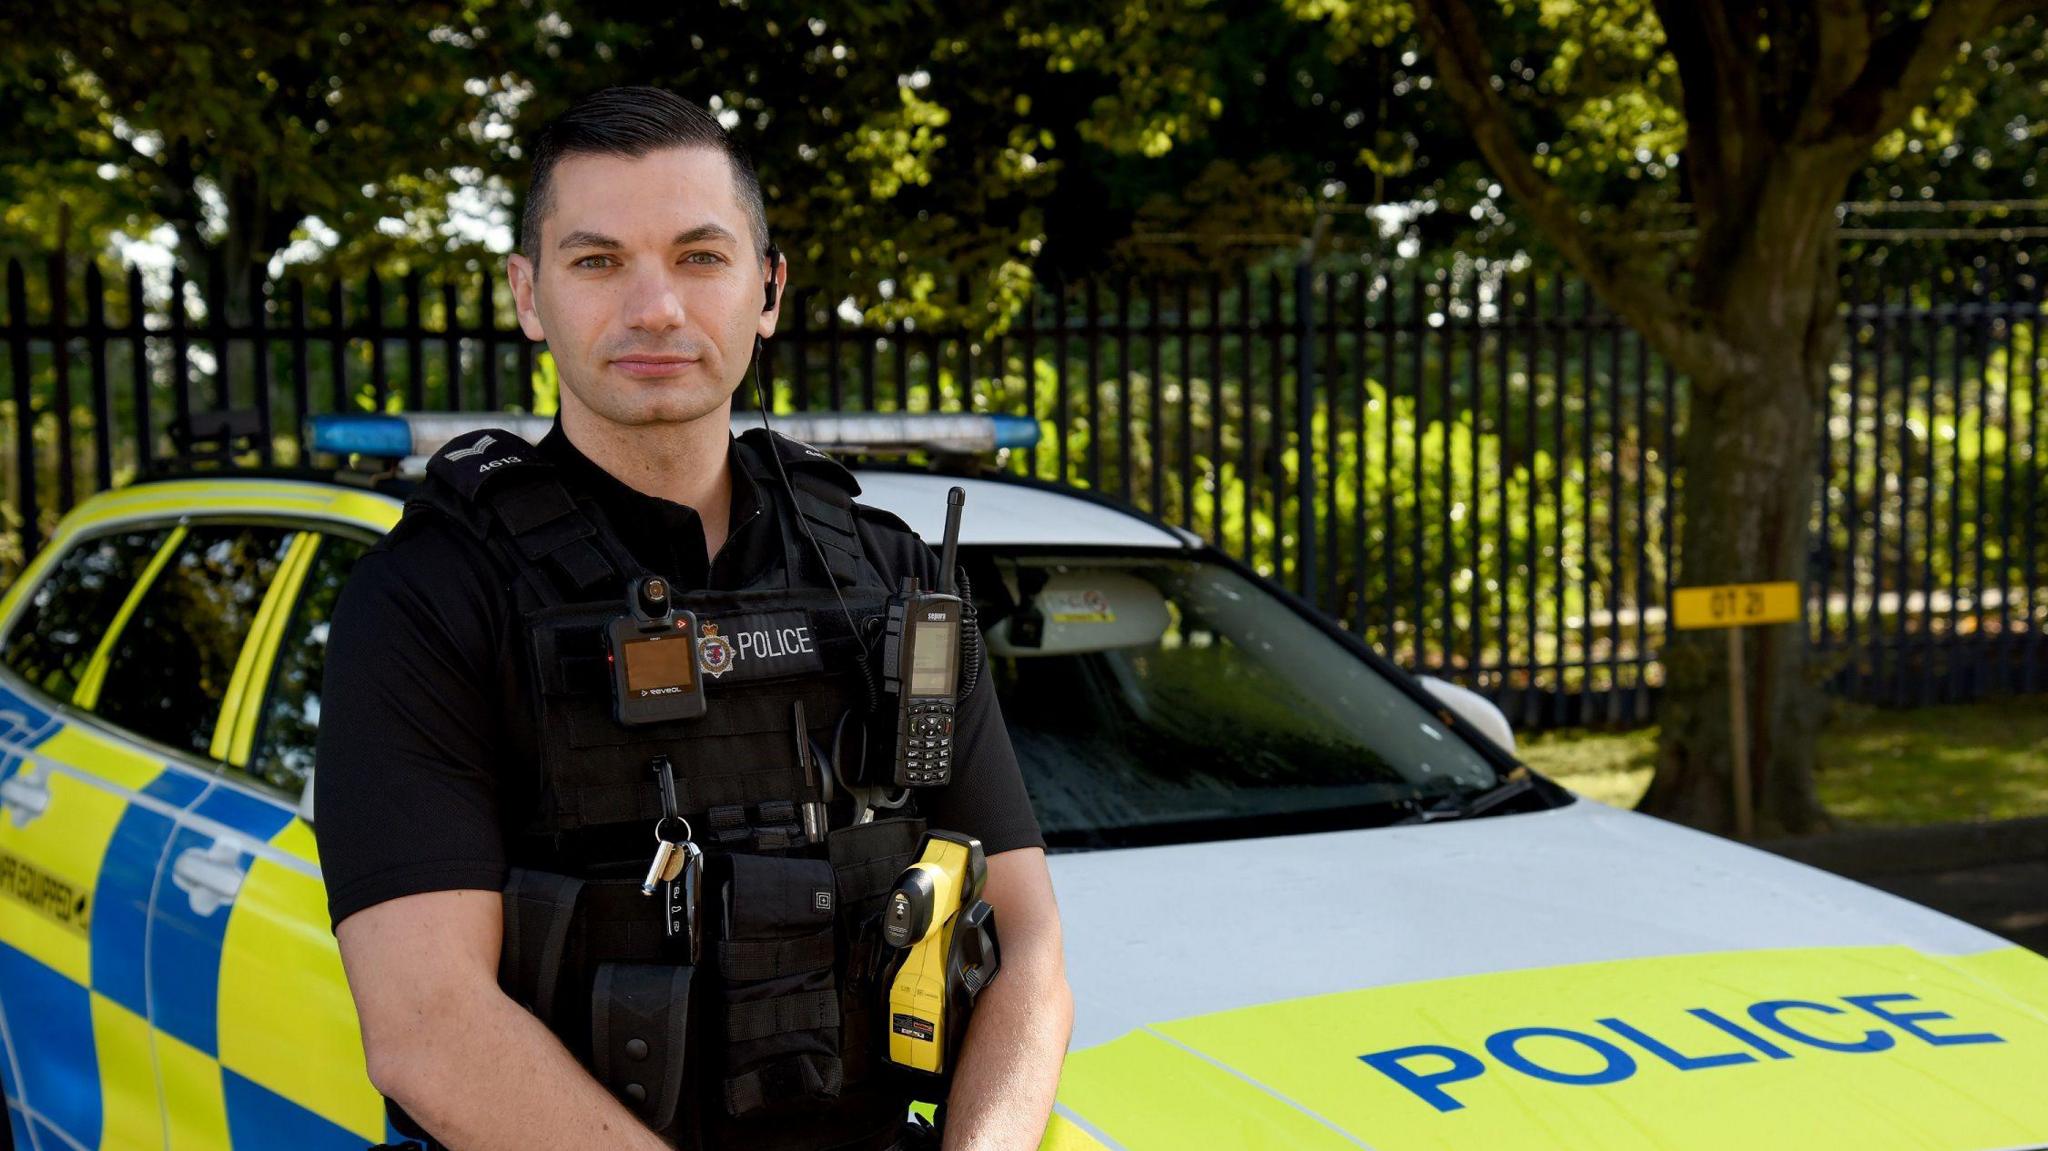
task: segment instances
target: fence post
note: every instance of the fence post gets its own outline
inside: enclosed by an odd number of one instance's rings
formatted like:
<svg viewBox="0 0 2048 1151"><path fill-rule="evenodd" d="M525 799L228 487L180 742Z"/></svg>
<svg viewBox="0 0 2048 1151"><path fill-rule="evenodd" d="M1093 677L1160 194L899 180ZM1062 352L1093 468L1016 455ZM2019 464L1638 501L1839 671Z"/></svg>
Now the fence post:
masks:
<svg viewBox="0 0 2048 1151"><path fill-rule="evenodd" d="M146 471L153 466L156 436L151 407L152 396L151 373L148 361L148 332L142 276L139 268L130 266L126 273L127 329L131 345L130 372L134 405L133 412L136 430L136 451L138 471Z"/></svg>
<svg viewBox="0 0 2048 1151"><path fill-rule="evenodd" d="M252 367L252 385L260 432L257 448L263 466L275 464L275 433L273 403L271 392L271 350L268 319L270 301L266 292L267 273L263 265L251 263L247 269L247 287L250 303L253 346Z"/></svg>
<svg viewBox="0 0 2048 1151"><path fill-rule="evenodd" d="M7 268L9 356L15 406L19 508L21 520L21 553L24 561L33 557L40 547L34 426L36 418L30 372L29 333L27 328L25 275L19 260L9 259Z"/></svg>
<svg viewBox="0 0 2048 1151"><path fill-rule="evenodd" d="M1294 288L1295 304L1296 374L1295 437L1298 457L1297 494L1298 541L1297 564L1298 591L1312 604L1321 608L1317 570L1316 512L1314 494L1317 490L1313 425L1314 411L1316 323L1312 299L1313 281L1309 259L1304 258L1296 263Z"/></svg>
<svg viewBox="0 0 2048 1151"><path fill-rule="evenodd" d="M70 335L68 311L68 260L61 250L47 259L47 283L49 299L51 359L53 375L52 411L56 418L55 436L57 451L58 508L60 513L68 512L76 502L76 486L72 394L69 351Z"/></svg>
<svg viewBox="0 0 2048 1151"><path fill-rule="evenodd" d="M105 284L96 257L87 263L85 279L86 303L86 337L92 396L95 492L112 488L112 440L111 417L113 409L108 376L106 351L109 341L109 331L105 322Z"/></svg>

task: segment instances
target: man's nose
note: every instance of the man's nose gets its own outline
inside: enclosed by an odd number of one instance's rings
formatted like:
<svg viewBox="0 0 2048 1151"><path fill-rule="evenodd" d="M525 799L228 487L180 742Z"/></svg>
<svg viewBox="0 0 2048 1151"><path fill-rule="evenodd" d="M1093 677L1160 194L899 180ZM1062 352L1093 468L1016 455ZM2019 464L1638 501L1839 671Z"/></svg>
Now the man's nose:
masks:
<svg viewBox="0 0 2048 1151"><path fill-rule="evenodd" d="M626 322L630 328L659 332L681 327L686 317L683 301L672 279L665 274L666 269L656 268L642 271L634 277L626 303Z"/></svg>

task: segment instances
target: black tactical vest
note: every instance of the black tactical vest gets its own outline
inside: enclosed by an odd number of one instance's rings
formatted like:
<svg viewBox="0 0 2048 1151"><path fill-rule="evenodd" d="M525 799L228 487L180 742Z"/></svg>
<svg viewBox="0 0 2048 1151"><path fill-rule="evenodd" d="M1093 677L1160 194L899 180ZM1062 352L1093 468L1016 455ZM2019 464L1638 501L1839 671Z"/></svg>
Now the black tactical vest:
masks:
<svg viewBox="0 0 2048 1151"><path fill-rule="evenodd" d="M740 437L740 455L775 509L784 555L759 587L678 593L674 605L697 613L708 713L699 719L627 728L614 720L604 627L627 610L628 581L645 574L591 502L574 498L532 446L501 430L461 435L436 454L406 514L430 510L463 524L495 559L524 623L524 679L539 722L542 775L531 818L512 840L500 980L507 993L533 1011L638 1118L679 1146L760 1151L886 1148L896 1143L910 1098L883 1060L878 919L884 897L916 851L924 823L901 815L854 826L848 805L835 805L822 843L806 837L799 805L819 799L832 754L862 756L877 689L860 656L862 638L879 635L890 587L865 552L856 525L854 478L822 452L758 429ZM662 755L672 761L677 805L705 856L700 960L665 931L664 899L641 894L664 804L652 763ZM799 708L810 744L799 753ZM769 453L780 454L793 494Z"/></svg>

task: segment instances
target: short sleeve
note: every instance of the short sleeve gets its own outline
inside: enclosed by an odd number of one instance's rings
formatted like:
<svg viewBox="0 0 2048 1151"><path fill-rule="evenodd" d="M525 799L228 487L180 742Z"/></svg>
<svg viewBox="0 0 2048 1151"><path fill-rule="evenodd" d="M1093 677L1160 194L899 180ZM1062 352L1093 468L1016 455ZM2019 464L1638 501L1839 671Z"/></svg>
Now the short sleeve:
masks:
<svg viewBox="0 0 2048 1151"><path fill-rule="evenodd" d="M367 907L406 895L442 890L502 888L506 873L495 750L491 743L499 646L493 596L472 549L447 522L415 516L359 561L343 589L331 625L316 756L315 829L334 924Z"/></svg>
<svg viewBox="0 0 2048 1151"><path fill-rule="evenodd" d="M1030 802L992 683L985 667L956 714L953 779L947 787L918 792L917 805L930 827L968 834L980 840L987 854L1029 847L1044 848L1045 841ZM872 554L889 558L889 570L882 573L893 582L901 574L916 574L925 587L933 586L940 567L936 553L895 517L863 507L862 525Z"/></svg>

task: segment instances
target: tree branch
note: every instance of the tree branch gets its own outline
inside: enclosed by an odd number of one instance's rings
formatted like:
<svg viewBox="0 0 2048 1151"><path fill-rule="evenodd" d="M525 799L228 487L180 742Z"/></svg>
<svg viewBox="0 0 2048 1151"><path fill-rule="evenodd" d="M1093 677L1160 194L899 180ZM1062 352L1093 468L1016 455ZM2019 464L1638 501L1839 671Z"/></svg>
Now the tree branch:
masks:
<svg viewBox="0 0 2048 1151"><path fill-rule="evenodd" d="M2048 0L2003 0L1994 7L1990 22L1990 27L1997 27L2013 23L2025 17L2048 12Z"/></svg>
<svg viewBox="0 0 2048 1151"><path fill-rule="evenodd" d="M1822 0L1816 5L1815 58L1811 63L1813 79L1809 95L1810 107L1828 107L1852 86L1867 61L1871 50L1877 13L1860 0Z"/></svg>
<svg viewBox="0 0 2048 1151"><path fill-rule="evenodd" d="M1693 254L1692 303L1710 310L1718 306L1734 253L1748 234L1776 140L1766 127L1763 93L1755 58L1755 33L1724 4L1693 0L1654 0L1655 10L1678 67L1686 137L1683 167L1692 195L1699 235Z"/></svg>
<svg viewBox="0 0 2048 1151"><path fill-rule="evenodd" d="M1828 105L1825 116L1810 117L1801 134L1804 143L1841 149L1860 159L1877 140L1900 125L1913 109L1929 97L1942 74L1954 61L1962 42L1992 26L2000 0L1950 0L1932 5L1925 20L1901 20L1871 42L1867 59L1853 83Z"/></svg>
<svg viewBox="0 0 2048 1151"><path fill-rule="evenodd" d="M1417 22L1433 51L1440 88L1458 109L1479 150L1501 182L1549 240L1610 307L1680 369L1694 375L1721 375L1723 369L1705 370L1708 364L1724 364L1734 352L1702 322L1702 317L1658 280L1635 269L1627 252L1588 226L1581 218L1577 205L1540 171L1517 138L1513 118L1495 82L1490 56L1481 38L1476 17L1464 0L1420 0L1415 9Z"/></svg>

